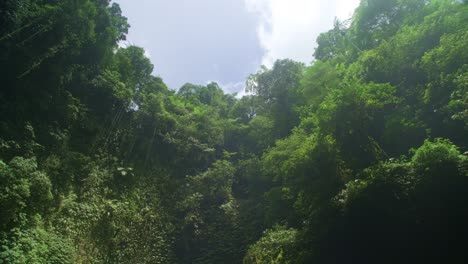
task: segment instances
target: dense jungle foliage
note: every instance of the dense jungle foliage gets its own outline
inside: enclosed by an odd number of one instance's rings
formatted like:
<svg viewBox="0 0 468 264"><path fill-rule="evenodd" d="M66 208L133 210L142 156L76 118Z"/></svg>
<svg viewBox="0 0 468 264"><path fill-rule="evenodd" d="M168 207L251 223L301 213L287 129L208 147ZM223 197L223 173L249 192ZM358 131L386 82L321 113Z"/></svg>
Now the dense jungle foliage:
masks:
<svg viewBox="0 0 468 264"><path fill-rule="evenodd" d="M0 263L306 263L450 263L449 259L468 259L468 53L468 5L466 1L444 0L363 0L350 21L336 21L333 28L318 37L312 66L285 59L252 75L246 81L248 95L241 98L226 93L215 83L203 85L186 84L176 91L167 88L162 79L152 75L153 66L140 47L119 47L119 41L124 40L129 26L118 5L107 0L2 0L0 7Z"/></svg>

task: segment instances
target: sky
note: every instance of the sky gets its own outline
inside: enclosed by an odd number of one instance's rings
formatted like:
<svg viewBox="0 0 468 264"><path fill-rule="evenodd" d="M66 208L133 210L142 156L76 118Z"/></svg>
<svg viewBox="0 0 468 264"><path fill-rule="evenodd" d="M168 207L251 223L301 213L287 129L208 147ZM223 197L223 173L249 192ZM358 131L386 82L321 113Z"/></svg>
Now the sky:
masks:
<svg viewBox="0 0 468 264"><path fill-rule="evenodd" d="M308 64L312 63L316 37L320 34L332 28L335 17L341 20L350 18L354 10L359 5L359 0L115 0L121 7L131 26L127 39L121 46L136 45L144 48L146 54L155 66L153 74L162 77L165 83L172 89L177 89L187 82L202 85L215 80L227 93L243 92L245 80L249 74L254 73L263 65L271 67L275 60L288 58Z"/></svg>

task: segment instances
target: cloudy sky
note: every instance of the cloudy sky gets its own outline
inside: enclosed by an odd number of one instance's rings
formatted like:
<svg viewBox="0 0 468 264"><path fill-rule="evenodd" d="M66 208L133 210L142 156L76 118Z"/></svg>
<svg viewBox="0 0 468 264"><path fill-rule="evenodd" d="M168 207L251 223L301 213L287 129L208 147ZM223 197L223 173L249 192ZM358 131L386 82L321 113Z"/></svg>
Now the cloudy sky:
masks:
<svg viewBox="0 0 468 264"><path fill-rule="evenodd" d="M256 72L260 65L271 66L275 59L289 58L309 64L316 45L315 40L318 35L332 27L334 18L344 19L349 18L360 0L115 0L121 7L131 26L127 41L121 45L136 45L145 48L147 55L155 66L154 74L162 77L170 88L177 89L185 83L204 84L210 81L216 81L228 92L242 92L247 75Z"/></svg>

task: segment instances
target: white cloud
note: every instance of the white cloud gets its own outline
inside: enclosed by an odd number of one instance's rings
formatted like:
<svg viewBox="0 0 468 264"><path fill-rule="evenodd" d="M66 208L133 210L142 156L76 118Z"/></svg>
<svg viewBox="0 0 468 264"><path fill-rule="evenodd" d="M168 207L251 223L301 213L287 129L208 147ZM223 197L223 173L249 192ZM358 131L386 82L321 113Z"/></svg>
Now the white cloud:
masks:
<svg viewBox="0 0 468 264"><path fill-rule="evenodd" d="M265 52L261 63L267 66L271 66L276 59L288 58L306 63L310 63L313 59L312 55L316 46L316 39L320 33L324 32L330 29L333 25L334 18L337 17L342 20L351 17L353 10L359 5L359 0L255 0L244 0L247 10L258 15L259 19L257 27L257 34L261 45Z"/></svg>
<svg viewBox="0 0 468 264"><path fill-rule="evenodd" d="M360 0L339 0L338 2L337 0L336 16L341 20L347 19L352 17L353 14L355 9L357 8L360 2Z"/></svg>
<svg viewBox="0 0 468 264"><path fill-rule="evenodd" d="M230 94L237 93L237 97L239 98L245 95L245 81L235 82L221 83L223 82L209 80L205 83L208 84L212 82L216 82L219 86L226 94Z"/></svg>
<svg viewBox="0 0 468 264"><path fill-rule="evenodd" d="M239 82L231 82L223 84L224 83L219 83L219 85L223 90L226 93L231 94L235 93L237 94L236 97L239 98L245 95L245 82L243 81Z"/></svg>
<svg viewBox="0 0 468 264"><path fill-rule="evenodd" d="M151 55L149 51L147 50L149 49L144 49L144 56L149 59L151 59Z"/></svg>

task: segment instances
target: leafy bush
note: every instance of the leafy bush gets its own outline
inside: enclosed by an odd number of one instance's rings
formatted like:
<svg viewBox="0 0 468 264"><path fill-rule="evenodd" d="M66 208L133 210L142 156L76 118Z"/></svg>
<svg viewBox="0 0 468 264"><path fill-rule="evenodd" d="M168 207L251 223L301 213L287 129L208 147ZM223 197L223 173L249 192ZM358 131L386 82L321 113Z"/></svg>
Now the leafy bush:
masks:
<svg viewBox="0 0 468 264"><path fill-rule="evenodd" d="M294 229L288 229L283 226L276 226L272 229L266 230L261 238L257 242L250 246L243 261L244 264L282 264L295 263L294 258L298 252L296 247L298 231Z"/></svg>
<svg viewBox="0 0 468 264"><path fill-rule="evenodd" d="M27 213L32 216L37 213L41 213L46 211L53 197L51 191L52 186L50 181L46 174L38 170L36 160L32 158L15 157L7 164L0 160L0 212L0 230L8 230L18 224L19 224L21 216Z"/></svg>
<svg viewBox="0 0 468 264"><path fill-rule="evenodd" d="M9 233L7 237L0 240L0 263L19 264L35 263L62 264L73 263L74 251L70 241L52 232L49 232L41 228L21 229L15 228Z"/></svg>

